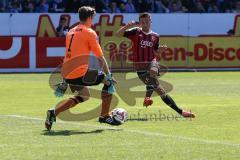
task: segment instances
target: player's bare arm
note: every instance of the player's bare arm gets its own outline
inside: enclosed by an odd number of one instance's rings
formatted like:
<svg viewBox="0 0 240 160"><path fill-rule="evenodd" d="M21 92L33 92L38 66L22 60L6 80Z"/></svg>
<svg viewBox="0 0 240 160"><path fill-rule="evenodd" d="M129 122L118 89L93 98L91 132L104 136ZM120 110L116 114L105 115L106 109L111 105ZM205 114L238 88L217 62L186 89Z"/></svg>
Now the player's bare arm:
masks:
<svg viewBox="0 0 240 160"><path fill-rule="evenodd" d="M124 26L119 29L115 34L115 36L120 37L122 37L123 36L125 31L132 28L137 27L141 26L140 25L139 22L132 21L128 23Z"/></svg>
<svg viewBox="0 0 240 160"><path fill-rule="evenodd" d="M110 74L110 71L108 65L104 56L101 56L99 59L100 64L105 74Z"/></svg>

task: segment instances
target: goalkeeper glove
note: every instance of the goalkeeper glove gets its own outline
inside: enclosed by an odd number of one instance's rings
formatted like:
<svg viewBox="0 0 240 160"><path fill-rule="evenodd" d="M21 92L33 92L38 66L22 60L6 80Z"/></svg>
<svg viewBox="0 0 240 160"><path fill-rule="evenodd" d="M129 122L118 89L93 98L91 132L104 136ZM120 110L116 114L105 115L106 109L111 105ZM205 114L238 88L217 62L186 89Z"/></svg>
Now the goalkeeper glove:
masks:
<svg viewBox="0 0 240 160"><path fill-rule="evenodd" d="M54 95L57 97L62 97L67 89L68 85L65 81L62 82L56 85L57 87L54 92Z"/></svg>
<svg viewBox="0 0 240 160"><path fill-rule="evenodd" d="M112 74L107 74L106 77L106 79L109 83L108 87L108 91L106 91L110 94L114 94L112 93L116 92L116 87L115 89L114 83L115 83L117 82L113 79Z"/></svg>

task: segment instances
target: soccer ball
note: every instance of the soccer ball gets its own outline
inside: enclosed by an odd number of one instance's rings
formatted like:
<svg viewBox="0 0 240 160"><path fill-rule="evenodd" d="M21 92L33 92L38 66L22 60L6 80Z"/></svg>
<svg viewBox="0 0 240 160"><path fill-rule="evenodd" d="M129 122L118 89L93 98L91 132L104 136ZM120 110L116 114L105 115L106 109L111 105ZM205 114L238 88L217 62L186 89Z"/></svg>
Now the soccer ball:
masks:
<svg viewBox="0 0 240 160"><path fill-rule="evenodd" d="M122 124L126 121L127 121L128 115L127 111L125 109L121 108L114 108L116 109L112 110L112 116L114 119Z"/></svg>

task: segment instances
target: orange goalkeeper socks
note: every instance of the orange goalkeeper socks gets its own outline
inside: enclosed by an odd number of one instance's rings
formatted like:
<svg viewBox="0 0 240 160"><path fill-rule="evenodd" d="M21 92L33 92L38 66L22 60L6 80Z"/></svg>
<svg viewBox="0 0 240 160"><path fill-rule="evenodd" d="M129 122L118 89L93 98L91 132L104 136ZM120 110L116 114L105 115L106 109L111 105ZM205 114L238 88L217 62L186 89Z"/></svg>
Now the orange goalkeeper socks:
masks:
<svg viewBox="0 0 240 160"><path fill-rule="evenodd" d="M112 94L110 94L104 91L103 90L101 94L102 102L102 110L100 116L104 117L105 116L109 115L109 112L112 99Z"/></svg>
<svg viewBox="0 0 240 160"><path fill-rule="evenodd" d="M78 101L74 98L70 98L68 99L63 101L58 104L55 109L55 114L56 116L60 113L66 110L68 110L68 109L73 107L78 104Z"/></svg>

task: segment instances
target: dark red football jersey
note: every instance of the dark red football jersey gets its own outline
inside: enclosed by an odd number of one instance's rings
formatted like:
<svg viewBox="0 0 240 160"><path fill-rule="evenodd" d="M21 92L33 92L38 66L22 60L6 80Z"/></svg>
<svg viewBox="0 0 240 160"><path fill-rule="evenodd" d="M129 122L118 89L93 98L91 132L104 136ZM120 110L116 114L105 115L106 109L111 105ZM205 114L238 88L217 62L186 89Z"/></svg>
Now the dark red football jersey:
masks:
<svg viewBox="0 0 240 160"><path fill-rule="evenodd" d="M141 65L146 64L147 64L152 61L155 57L154 53L153 51L158 49L159 45L159 35L156 33L151 31L148 33L143 32L140 28L134 28L124 32L124 37L125 37L129 38L132 42L133 58L133 60L136 68L137 64Z"/></svg>

